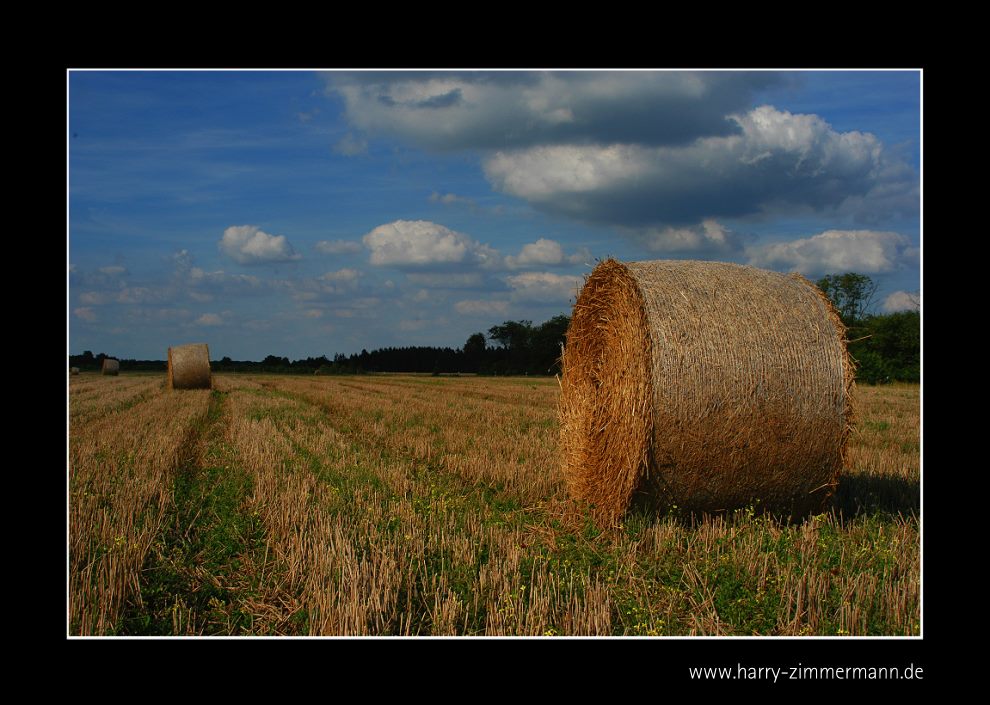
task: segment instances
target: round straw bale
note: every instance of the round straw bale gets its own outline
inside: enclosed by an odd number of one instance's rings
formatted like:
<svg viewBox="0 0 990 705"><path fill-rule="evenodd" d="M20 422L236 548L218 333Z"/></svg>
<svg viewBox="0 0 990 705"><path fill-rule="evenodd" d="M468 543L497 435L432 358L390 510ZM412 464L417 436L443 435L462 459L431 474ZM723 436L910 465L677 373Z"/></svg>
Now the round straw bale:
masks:
<svg viewBox="0 0 990 705"><path fill-rule="evenodd" d="M695 261L651 261L626 264L610 259L601 262L587 279L576 301L563 352L560 406L562 467L572 494L591 503L598 519L614 522L635 502L662 510L676 507L690 512L718 512L752 505L797 517L820 509L837 486L852 416L851 398L854 368L846 349L845 328L827 297L801 275L784 275L736 264Z"/></svg>
<svg viewBox="0 0 990 705"><path fill-rule="evenodd" d="M80 368L76 367L70 367L70 375L78 375L80 372Z"/></svg>
<svg viewBox="0 0 990 705"><path fill-rule="evenodd" d="M119 373L119 361L115 359L105 358L102 364L102 374L105 375L117 376Z"/></svg>
<svg viewBox="0 0 990 705"><path fill-rule="evenodd" d="M204 343L169 347L168 352L168 388L173 389L211 389L211 373L209 359L208 345Z"/></svg>

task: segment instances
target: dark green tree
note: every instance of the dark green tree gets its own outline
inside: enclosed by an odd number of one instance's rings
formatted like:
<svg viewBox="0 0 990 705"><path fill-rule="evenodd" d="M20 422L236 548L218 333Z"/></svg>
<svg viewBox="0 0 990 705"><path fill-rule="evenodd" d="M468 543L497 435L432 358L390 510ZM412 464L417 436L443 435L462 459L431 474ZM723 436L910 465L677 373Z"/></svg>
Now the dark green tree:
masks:
<svg viewBox="0 0 990 705"><path fill-rule="evenodd" d="M489 330L489 338L496 341L503 347L509 350L519 350L527 347L532 330L532 321L528 320L523 320L519 321L506 321L501 325L492 326Z"/></svg>
<svg viewBox="0 0 990 705"><path fill-rule="evenodd" d="M483 362L486 350L486 339L483 333L479 332L470 336L464 344L463 350L465 361L465 371L477 372Z"/></svg>
<svg viewBox="0 0 990 705"><path fill-rule="evenodd" d="M858 337L849 346L850 353L857 362L857 379L872 384L895 381L920 382L920 313L916 311L903 311L885 315L868 316L856 329Z"/></svg>
<svg viewBox="0 0 990 705"><path fill-rule="evenodd" d="M489 329L489 337L499 343L502 349L496 356L494 363L494 371L501 374L519 374L528 373L532 362L531 340L533 332L532 321L528 320L506 321L501 325L494 326Z"/></svg>
<svg viewBox="0 0 990 705"><path fill-rule="evenodd" d="M552 318L535 328L531 337L533 368L529 371L538 374L556 373L560 371L559 360L570 318L566 315L559 315Z"/></svg>
<svg viewBox="0 0 990 705"><path fill-rule="evenodd" d="M847 328L849 353L856 362L858 381L874 384L895 381L920 382L920 313L916 311L879 315L870 313L878 286L869 276L849 272L844 274L827 275L817 282L818 287L831 299Z"/></svg>
<svg viewBox="0 0 990 705"><path fill-rule="evenodd" d="M817 286L826 294L836 307L844 323L849 326L855 325L863 319L872 306L878 286L869 276L850 272L846 273L827 275L817 282Z"/></svg>

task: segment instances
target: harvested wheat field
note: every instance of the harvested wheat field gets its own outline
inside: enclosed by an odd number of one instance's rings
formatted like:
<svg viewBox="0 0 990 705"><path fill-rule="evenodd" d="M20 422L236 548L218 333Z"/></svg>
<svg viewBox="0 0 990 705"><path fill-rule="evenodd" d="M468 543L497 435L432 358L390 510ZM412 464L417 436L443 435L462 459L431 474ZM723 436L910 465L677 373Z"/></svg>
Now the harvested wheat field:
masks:
<svg viewBox="0 0 990 705"><path fill-rule="evenodd" d="M633 508L611 527L595 521L589 506L571 498L559 462L558 382L552 378L446 378L390 375L342 376L213 375L213 389L171 394L161 375L121 374L117 379L97 375L70 377L68 633L76 635L437 635L624 636L709 635L920 635L920 519L919 386L857 387L854 400L858 422L846 446L847 468L825 509L793 524L750 507L698 518L673 507L661 512Z"/></svg>

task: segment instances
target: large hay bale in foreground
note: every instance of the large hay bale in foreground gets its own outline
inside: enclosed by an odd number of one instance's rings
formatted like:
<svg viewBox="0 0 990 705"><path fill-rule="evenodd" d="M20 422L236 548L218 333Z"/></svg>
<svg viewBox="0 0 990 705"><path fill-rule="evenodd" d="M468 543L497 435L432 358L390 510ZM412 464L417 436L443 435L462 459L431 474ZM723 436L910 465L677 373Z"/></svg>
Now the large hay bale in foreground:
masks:
<svg viewBox="0 0 990 705"><path fill-rule="evenodd" d="M849 430L854 369L846 349L845 328L828 299L806 279L728 263L689 261L655 261L624 264L610 259L598 264L579 294L567 334L563 363L561 403L563 471L573 495L592 503L599 519L611 521L621 516L634 500L661 509L675 507L688 511L715 512L754 505L796 517L821 508L837 486Z"/></svg>
<svg viewBox="0 0 990 705"><path fill-rule="evenodd" d="M115 359L105 358L102 364L102 375L118 376L119 372L119 361Z"/></svg>
<svg viewBox="0 0 990 705"><path fill-rule="evenodd" d="M70 375L78 375L80 372L80 368L76 367L70 367Z"/></svg>
<svg viewBox="0 0 990 705"><path fill-rule="evenodd" d="M211 373L209 359L208 345L204 343L169 347L168 352L168 388L173 389L211 389Z"/></svg>

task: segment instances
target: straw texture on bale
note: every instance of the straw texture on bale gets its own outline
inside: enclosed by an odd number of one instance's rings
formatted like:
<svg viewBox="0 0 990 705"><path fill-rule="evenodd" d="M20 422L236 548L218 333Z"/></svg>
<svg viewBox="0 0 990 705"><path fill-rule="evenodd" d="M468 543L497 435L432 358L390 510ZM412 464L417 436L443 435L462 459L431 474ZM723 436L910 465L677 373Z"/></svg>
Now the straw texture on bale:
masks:
<svg viewBox="0 0 990 705"><path fill-rule="evenodd" d="M76 367L71 367L70 370L70 374L73 375L78 375L80 372L80 368Z"/></svg>
<svg viewBox="0 0 990 705"><path fill-rule="evenodd" d="M560 406L563 471L573 495L592 504L599 519L616 521L634 501L660 509L715 512L750 506L801 516L821 509L838 484L852 416L851 398L854 369L846 349L845 328L828 299L807 279L728 263L689 261L653 261L624 264L611 259L601 262L589 276L576 301L564 348Z"/></svg>
<svg viewBox="0 0 990 705"><path fill-rule="evenodd" d="M102 374L116 376L119 374L119 361L115 359L104 358L102 365Z"/></svg>
<svg viewBox="0 0 990 705"><path fill-rule="evenodd" d="M211 389L211 373L209 359L208 344L203 344L192 344L170 347L168 351L168 389Z"/></svg>

